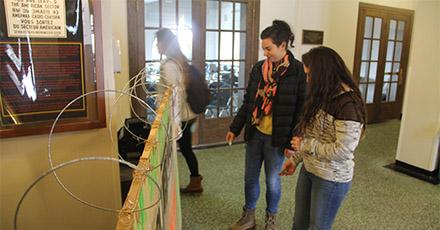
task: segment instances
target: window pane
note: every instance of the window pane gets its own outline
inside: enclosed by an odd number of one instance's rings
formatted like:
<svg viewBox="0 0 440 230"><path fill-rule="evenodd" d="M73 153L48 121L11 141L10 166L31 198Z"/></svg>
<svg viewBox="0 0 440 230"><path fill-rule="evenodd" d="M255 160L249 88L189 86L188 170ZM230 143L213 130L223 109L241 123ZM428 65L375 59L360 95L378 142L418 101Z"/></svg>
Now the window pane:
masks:
<svg viewBox="0 0 440 230"><path fill-rule="evenodd" d="M367 82L368 70L368 62L363 62L361 63L360 78L360 82Z"/></svg>
<svg viewBox="0 0 440 230"><path fill-rule="evenodd" d="M395 73L399 73L400 69L399 71L400 63L399 62L395 62L393 66L393 72Z"/></svg>
<svg viewBox="0 0 440 230"><path fill-rule="evenodd" d="M184 55L190 60L192 60L192 30L190 29L181 29L177 31L178 42L179 42L181 49Z"/></svg>
<svg viewBox="0 0 440 230"><path fill-rule="evenodd" d="M396 42L395 52L394 57L394 61L400 62L399 61L401 60L402 46L402 42Z"/></svg>
<svg viewBox="0 0 440 230"><path fill-rule="evenodd" d="M362 98L365 102L365 97L367 84L360 84L359 87L359 89L361 93Z"/></svg>
<svg viewBox="0 0 440 230"><path fill-rule="evenodd" d="M211 91L211 96L212 96L210 101L206 108L205 113L205 119L212 119L217 117L217 101L216 96L217 94L215 90L213 91Z"/></svg>
<svg viewBox="0 0 440 230"><path fill-rule="evenodd" d="M223 60L232 60L232 51L233 33L231 32L221 32L220 45L220 59Z"/></svg>
<svg viewBox="0 0 440 230"><path fill-rule="evenodd" d="M386 60L388 61L392 61L393 59L394 46L394 42L392 41L388 41L387 51Z"/></svg>
<svg viewBox="0 0 440 230"><path fill-rule="evenodd" d="M392 75L392 81L398 81L398 76L399 75L396 74Z"/></svg>
<svg viewBox="0 0 440 230"><path fill-rule="evenodd" d="M365 20L364 37L367 38L371 38L372 33L373 19L372 17L367 16L365 19Z"/></svg>
<svg viewBox="0 0 440 230"><path fill-rule="evenodd" d="M146 27L159 27L159 0L144 0L144 4L145 18L144 17Z"/></svg>
<svg viewBox="0 0 440 230"><path fill-rule="evenodd" d="M245 58L246 40L246 33L241 33L238 32L234 33L234 60L244 60Z"/></svg>
<svg viewBox="0 0 440 230"><path fill-rule="evenodd" d="M165 0L167 1L162 1L162 15L163 27L170 28L177 28L176 13L176 0Z"/></svg>
<svg viewBox="0 0 440 230"><path fill-rule="evenodd" d="M239 109L242 105L243 104L244 90L234 90L233 93L233 99L232 103L233 109L233 115L234 117L237 113Z"/></svg>
<svg viewBox="0 0 440 230"><path fill-rule="evenodd" d="M233 28L233 3L231 2L221 2L221 29L228 30L232 30Z"/></svg>
<svg viewBox="0 0 440 230"><path fill-rule="evenodd" d="M218 29L218 22L219 16L218 18L219 5L218 1L214 1L210 0L207 3L206 11L207 9L206 16L206 28L209 29Z"/></svg>
<svg viewBox="0 0 440 230"><path fill-rule="evenodd" d="M374 29L373 38L375 38L379 39L380 37L381 31L381 27L382 19L380 18L375 18L374 21Z"/></svg>
<svg viewBox="0 0 440 230"><path fill-rule="evenodd" d="M390 73L392 70L392 62L386 62L385 69L385 73Z"/></svg>
<svg viewBox="0 0 440 230"><path fill-rule="evenodd" d="M372 103L374 99L375 84L368 84L367 90L367 94L366 103Z"/></svg>
<svg viewBox="0 0 440 230"><path fill-rule="evenodd" d="M381 96L381 100L382 102L386 101L389 101L389 97L388 93L389 87L389 83L385 83L384 82Z"/></svg>
<svg viewBox="0 0 440 230"><path fill-rule="evenodd" d="M227 117L231 116L231 107L232 103L231 96L232 91L230 90L219 90L219 91L217 95L217 99L219 108L219 113L218 117Z"/></svg>
<svg viewBox="0 0 440 230"><path fill-rule="evenodd" d="M216 82L218 82L218 62L206 62L205 67L205 78L207 82L210 89L215 89L216 87Z"/></svg>
<svg viewBox="0 0 440 230"><path fill-rule="evenodd" d="M384 77L384 82L388 82L392 79L390 79L390 75L389 74L385 74Z"/></svg>
<svg viewBox="0 0 440 230"><path fill-rule="evenodd" d="M178 22L179 28L187 29L191 29L192 27L192 0L179 0L178 5L179 5L178 14Z"/></svg>
<svg viewBox="0 0 440 230"><path fill-rule="evenodd" d="M157 83L159 81L160 75L160 62L152 62L150 63L146 63L145 68L146 66L146 83ZM150 88L147 90L151 91L155 91L155 89L154 88ZM155 84L151 84L153 85Z"/></svg>
<svg viewBox="0 0 440 230"><path fill-rule="evenodd" d="M244 4L239 3L235 3L235 30L246 30L246 15L247 5L243 3Z"/></svg>
<svg viewBox="0 0 440 230"><path fill-rule="evenodd" d="M369 60L370 58L370 46L371 40L367 39L364 39L363 45L362 56L362 60Z"/></svg>
<svg viewBox="0 0 440 230"><path fill-rule="evenodd" d="M245 88L245 62L241 61L242 62L234 62L234 77L232 82L234 88Z"/></svg>
<svg viewBox="0 0 440 230"><path fill-rule="evenodd" d="M403 39L403 35L404 31L405 23L404 21L400 21L398 22L397 35L397 40L402 41Z"/></svg>
<svg viewBox="0 0 440 230"><path fill-rule="evenodd" d="M375 82L376 78L377 70L377 62L371 62L370 64L369 79L370 84L371 82Z"/></svg>
<svg viewBox="0 0 440 230"><path fill-rule="evenodd" d="M387 39L391 40L395 40L395 34L397 22L395 20L391 20L390 22L389 33L389 38Z"/></svg>
<svg viewBox="0 0 440 230"><path fill-rule="evenodd" d="M219 58L218 55L218 32L206 32L206 59L209 60L215 60Z"/></svg>
<svg viewBox="0 0 440 230"><path fill-rule="evenodd" d="M374 40L372 45L373 45L372 49L371 60L378 60L379 48L380 43L379 40Z"/></svg>
<svg viewBox="0 0 440 230"><path fill-rule="evenodd" d="M219 88L232 88L231 84L232 80L231 78L233 74L232 62L221 62L220 65L220 77Z"/></svg>
<svg viewBox="0 0 440 230"><path fill-rule="evenodd" d="M157 30L145 30L145 59L146 61L153 60L160 60L160 55L157 50L156 43L157 45L157 42L155 38L155 32L156 34Z"/></svg>
<svg viewBox="0 0 440 230"><path fill-rule="evenodd" d="M397 83L391 83L390 95L389 96L389 101L394 101L396 100L397 90Z"/></svg>

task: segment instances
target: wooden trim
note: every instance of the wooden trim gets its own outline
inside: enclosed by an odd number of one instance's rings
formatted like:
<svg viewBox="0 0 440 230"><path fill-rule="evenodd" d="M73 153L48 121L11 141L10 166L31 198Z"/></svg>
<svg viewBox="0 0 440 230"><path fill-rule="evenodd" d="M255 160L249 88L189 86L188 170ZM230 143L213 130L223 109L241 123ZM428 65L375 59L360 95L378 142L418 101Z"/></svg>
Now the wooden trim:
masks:
<svg viewBox="0 0 440 230"><path fill-rule="evenodd" d="M387 6L373 4L360 2L359 4L359 8L371 9L376 10L384 10L390 12L390 11L398 14L411 15L415 14L414 13L414 10L399 8Z"/></svg>
<svg viewBox="0 0 440 230"><path fill-rule="evenodd" d="M97 110L92 113L96 114L96 118L92 117L92 118L85 117L66 120L59 120L54 130L55 133L101 128L106 128L106 122L105 99L105 92L96 93L96 102L88 106L94 106L90 109ZM96 51L95 58L96 76L91 75L87 76L92 79L96 77L96 90L103 90L105 81L103 72L103 47L102 42L103 38L102 33L102 21L101 0L93 0L93 4L89 7L94 10L92 10L94 17L94 30ZM42 121L23 125L1 128L0 133L0 138L6 138L50 133L54 121ZM84 70L86 75L87 70Z"/></svg>
<svg viewBox="0 0 440 230"><path fill-rule="evenodd" d="M103 55L99 55L103 53L103 47L102 43L103 39L102 30L102 17L101 4L101 0L96 0L93 6L94 18L99 18L94 20L94 24L96 52L95 56L96 76L96 86L98 90L103 90L105 87L105 80L103 67L104 67ZM102 128L106 127L106 119L105 96L105 92L97 93L98 119L98 123L95 128ZM93 122L90 126L94 127Z"/></svg>
<svg viewBox="0 0 440 230"><path fill-rule="evenodd" d="M205 75L204 66L204 56L206 48L206 37L204 31L206 24L204 10L206 7L206 1L192 0L192 24L193 38L192 55L192 59L193 65L197 67L201 72L203 76ZM204 143L204 135L203 128L201 128L205 126L205 119L201 116L199 116L198 121L199 125L196 133L193 137L193 143Z"/></svg>
<svg viewBox="0 0 440 230"><path fill-rule="evenodd" d="M134 76L140 72L145 66L145 47L144 14L144 4L142 0L132 0L127 2L127 13L129 16L127 19L128 28L127 30L130 36L128 36L129 50L129 76ZM140 116L144 117L147 115L145 110L141 104L139 103L137 99L132 98L131 101L134 111ZM141 87L137 87L136 90L138 97L142 98L146 96L145 92ZM130 86L133 86L134 82L130 81ZM132 117L135 114L131 111Z"/></svg>
<svg viewBox="0 0 440 230"><path fill-rule="evenodd" d="M407 33L404 34L403 40L404 42L406 38L407 40L407 47L403 46L402 47L402 52L401 56L400 65L399 67L402 68L402 66L406 66L406 67L403 72L400 73L399 78L404 78L400 81L402 81L401 88L405 90L407 75L407 70L409 59L409 55L412 35L412 31L414 18L414 11L409 12L409 20L408 24L409 28L408 27ZM404 90L401 90L397 92L396 96L396 100L399 100L398 103L401 108L403 104L404 94Z"/></svg>

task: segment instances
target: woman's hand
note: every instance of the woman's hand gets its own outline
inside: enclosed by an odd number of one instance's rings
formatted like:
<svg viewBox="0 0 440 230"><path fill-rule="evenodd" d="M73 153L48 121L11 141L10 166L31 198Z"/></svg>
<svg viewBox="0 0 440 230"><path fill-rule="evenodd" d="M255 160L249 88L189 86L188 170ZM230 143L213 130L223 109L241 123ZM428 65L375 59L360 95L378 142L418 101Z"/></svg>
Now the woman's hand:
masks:
<svg viewBox="0 0 440 230"><path fill-rule="evenodd" d="M285 148L284 151L284 155L287 159L288 158L292 157L295 153L295 151L291 149Z"/></svg>
<svg viewBox="0 0 440 230"><path fill-rule="evenodd" d="M290 142L291 143L291 147L294 149L292 150L299 151L301 145L302 137L294 136Z"/></svg>
<svg viewBox="0 0 440 230"><path fill-rule="evenodd" d="M293 175L296 169L296 164L290 160L289 159L285 161L283 165L280 173L278 174L281 176L286 176Z"/></svg>
<svg viewBox="0 0 440 230"><path fill-rule="evenodd" d="M227 141L229 145L231 145L233 141L234 141L236 137L235 134L230 131L228 131L228 133L226 135L226 141Z"/></svg>

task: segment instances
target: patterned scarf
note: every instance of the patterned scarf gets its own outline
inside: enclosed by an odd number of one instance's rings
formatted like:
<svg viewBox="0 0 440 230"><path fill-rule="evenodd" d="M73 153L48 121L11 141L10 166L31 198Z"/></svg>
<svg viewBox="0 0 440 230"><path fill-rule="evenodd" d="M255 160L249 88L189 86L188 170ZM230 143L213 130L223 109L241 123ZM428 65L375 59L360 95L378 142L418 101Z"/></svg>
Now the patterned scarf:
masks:
<svg viewBox="0 0 440 230"><path fill-rule="evenodd" d="M282 58L283 62L274 69L273 64L269 59L266 59L262 67L262 73L264 82L260 80L255 98L255 106L253 110L252 117L252 125L259 125L260 121L263 116L268 115L272 112L272 105L273 99L277 92L277 87L279 83L281 78L285 75L290 64L289 61L289 57L288 53Z"/></svg>

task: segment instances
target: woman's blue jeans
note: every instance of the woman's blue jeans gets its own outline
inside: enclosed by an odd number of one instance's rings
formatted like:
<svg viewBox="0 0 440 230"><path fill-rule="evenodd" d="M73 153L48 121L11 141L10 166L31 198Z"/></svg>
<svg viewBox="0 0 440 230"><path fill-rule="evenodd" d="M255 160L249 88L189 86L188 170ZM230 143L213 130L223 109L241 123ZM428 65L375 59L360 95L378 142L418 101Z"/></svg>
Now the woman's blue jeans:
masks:
<svg viewBox="0 0 440 230"><path fill-rule="evenodd" d="M342 202L351 186L351 182L343 183L334 182L322 179L306 171L306 169L302 166L298 179L296 187L294 223L292 229L297 230L326 230L331 229L338 210Z"/></svg>
<svg viewBox="0 0 440 230"><path fill-rule="evenodd" d="M281 147L273 147L271 144L272 140L272 136L263 134L256 129L246 143L245 175L245 209L255 209L260 193L260 189L259 178L262 164L264 161L264 167L266 179L266 200L267 206L266 211L274 215L278 210L278 206L281 196L281 187L280 178L278 174L280 172L284 158Z"/></svg>

